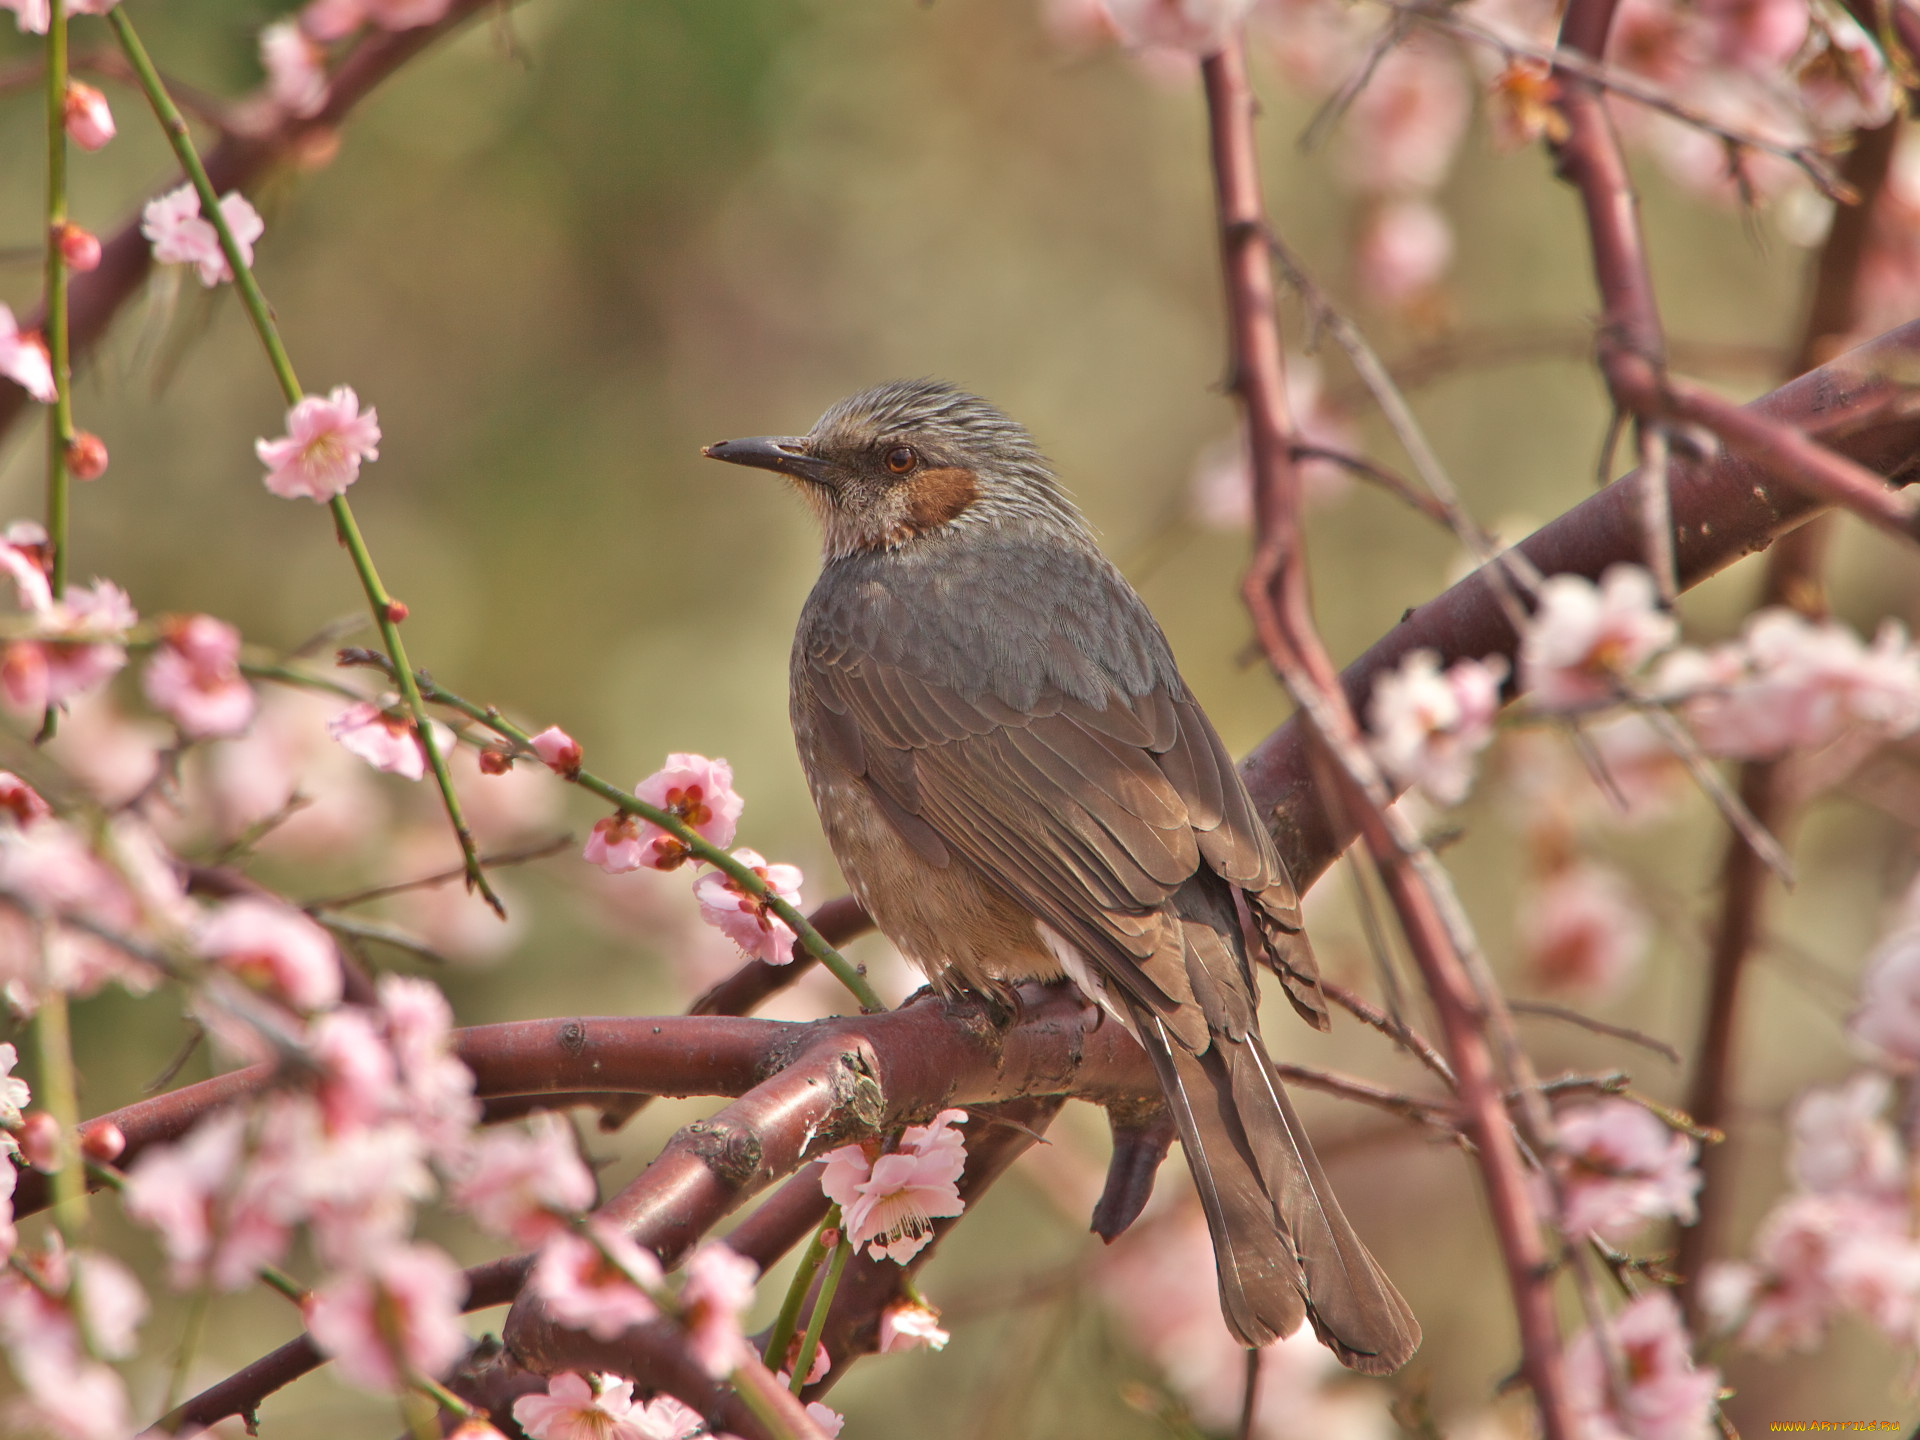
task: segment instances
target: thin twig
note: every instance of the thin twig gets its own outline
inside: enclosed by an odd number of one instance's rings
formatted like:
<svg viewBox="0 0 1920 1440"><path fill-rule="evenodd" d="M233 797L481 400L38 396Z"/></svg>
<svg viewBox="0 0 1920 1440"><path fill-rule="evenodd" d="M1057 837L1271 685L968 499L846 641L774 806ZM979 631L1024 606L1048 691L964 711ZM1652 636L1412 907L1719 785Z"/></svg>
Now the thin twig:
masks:
<svg viewBox="0 0 1920 1440"><path fill-rule="evenodd" d="M214 227L233 280L289 408L299 404L304 394L265 297L232 232L185 121L174 103L123 8L116 5L106 16L164 132L199 198L202 217ZM504 920L505 908L488 881L446 763L430 727L399 630L400 611L382 581L345 494L335 494L328 502L337 536L348 551L387 651L393 657L401 693L412 719L416 741L436 781L448 821L464 857L466 882Z"/></svg>
<svg viewBox="0 0 1920 1440"><path fill-rule="evenodd" d="M1733 150L1746 149L1775 156L1803 170L1826 198L1845 203L1855 198L1847 184L1818 147L1773 138L1721 123L1689 106L1645 80L1599 62L1595 56L1567 46L1546 46L1506 34L1464 18L1457 7L1441 7L1428 0L1377 0L1396 13L1410 15L1433 28L1491 47L1507 59L1522 58L1540 61L1592 85L1666 115L1714 137Z"/></svg>
<svg viewBox="0 0 1920 1440"><path fill-rule="evenodd" d="M1670 1044L1636 1029L1599 1020L1571 1008L1547 1002L1518 1000L1509 1000L1508 1006L1515 1014L1540 1016L1560 1020L1600 1034L1626 1041L1659 1055L1674 1064L1680 1064L1683 1058L1679 1050Z"/></svg>

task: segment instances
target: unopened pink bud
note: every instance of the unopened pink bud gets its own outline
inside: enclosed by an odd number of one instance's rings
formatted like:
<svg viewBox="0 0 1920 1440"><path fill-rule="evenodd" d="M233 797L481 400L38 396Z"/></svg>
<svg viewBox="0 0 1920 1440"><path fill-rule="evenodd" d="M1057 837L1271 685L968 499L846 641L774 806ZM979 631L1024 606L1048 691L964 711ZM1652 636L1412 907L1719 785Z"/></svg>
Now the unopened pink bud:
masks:
<svg viewBox="0 0 1920 1440"><path fill-rule="evenodd" d="M77 430L66 450L67 467L75 480L90 481L99 478L108 469L109 453L103 441L91 432Z"/></svg>
<svg viewBox="0 0 1920 1440"><path fill-rule="evenodd" d="M116 126L106 98L100 90L81 81L69 80L64 104L64 124L69 137L82 148L89 151L97 151L113 139L116 133Z"/></svg>
<svg viewBox="0 0 1920 1440"><path fill-rule="evenodd" d="M547 729L532 737L531 745L535 753L550 769L570 779L578 776L583 762L583 749L571 736L556 726Z"/></svg>
<svg viewBox="0 0 1920 1440"><path fill-rule="evenodd" d="M92 232L71 223L64 223L57 230L56 239L63 258L70 269L77 273L91 272L99 266L102 255L101 241Z"/></svg>
<svg viewBox="0 0 1920 1440"><path fill-rule="evenodd" d="M125 1152L127 1144L126 1136L119 1126L109 1121L88 1126L81 1133L82 1149L87 1158L104 1163L113 1163Z"/></svg>
<svg viewBox="0 0 1920 1440"><path fill-rule="evenodd" d="M394 599L387 602L386 609L386 616L391 623L398 624L403 622L410 616L410 609L404 602Z"/></svg>
<svg viewBox="0 0 1920 1440"><path fill-rule="evenodd" d="M35 1111L25 1116L18 1138L23 1156L31 1166L46 1173L52 1173L61 1168L63 1149L61 1126L52 1115L44 1111Z"/></svg>

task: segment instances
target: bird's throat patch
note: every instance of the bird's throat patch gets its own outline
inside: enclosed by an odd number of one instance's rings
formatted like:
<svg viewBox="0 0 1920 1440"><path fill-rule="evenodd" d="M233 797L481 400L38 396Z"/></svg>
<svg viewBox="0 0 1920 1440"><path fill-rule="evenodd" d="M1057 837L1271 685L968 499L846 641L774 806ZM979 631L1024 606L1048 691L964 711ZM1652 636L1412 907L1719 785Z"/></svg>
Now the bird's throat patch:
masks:
<svg viewBox="0 0 1920 1440"><path fill-rule="evenodd" d="M906 486L905 528L912 534L924 533L958 518L979 496L979 483L974 471L961 467L928 468L915 474Z"/></svg>

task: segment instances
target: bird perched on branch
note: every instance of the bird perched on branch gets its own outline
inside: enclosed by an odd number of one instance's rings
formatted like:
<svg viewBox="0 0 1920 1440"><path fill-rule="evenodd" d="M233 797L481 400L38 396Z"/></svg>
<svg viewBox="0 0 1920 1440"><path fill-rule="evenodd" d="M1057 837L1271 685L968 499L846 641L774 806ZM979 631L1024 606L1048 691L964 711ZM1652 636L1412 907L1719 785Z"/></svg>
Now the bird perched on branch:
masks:
<svg viewBox="0 0 1920 1440"><path fill-rule="evenodd" d="M1293 884L1219 737L1182 678L1164 635L1136 592L1107 559L1026 430L985 401L939 382L885 384L833 405L806 436L737 439L706 447L707 456L789 476L824 527L825 567L801 615L791 661L791 717L801 759L833 853L875 922L939 989L1010 997L1014 983L1068 977L1131 1032L1150 1055L1195 1179L1214 1243L1225 1319L1244 1345L1263 1346L1308 1320L1345 1365L1374 1374L1398 1369L1421 1338L1413 1314L1346 1220L1268 1057L1258 1026L1254 959L1270 965L1298 1012L1321 1029L1328 1021Z"/></svg>

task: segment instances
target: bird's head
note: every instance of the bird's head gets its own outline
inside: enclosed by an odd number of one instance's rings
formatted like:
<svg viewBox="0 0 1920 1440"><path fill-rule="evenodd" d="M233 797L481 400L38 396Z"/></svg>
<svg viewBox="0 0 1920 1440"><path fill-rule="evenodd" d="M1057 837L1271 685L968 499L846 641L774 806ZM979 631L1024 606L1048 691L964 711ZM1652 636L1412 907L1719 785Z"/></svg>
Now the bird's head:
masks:
<svg viewBox="0 0 1920 1440"><path fill-rule="evenodd" d="M792 479L822 521L828 558L896 546L953 528L1025 521L1085 534L1084 525L1026 430L988 402L939 381L896 381L858 393L830 407L807 435L730 440L704 447L706 457L776 471Z"/></svg>

